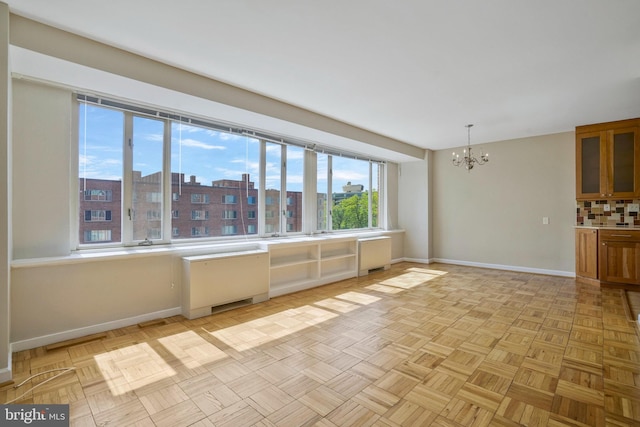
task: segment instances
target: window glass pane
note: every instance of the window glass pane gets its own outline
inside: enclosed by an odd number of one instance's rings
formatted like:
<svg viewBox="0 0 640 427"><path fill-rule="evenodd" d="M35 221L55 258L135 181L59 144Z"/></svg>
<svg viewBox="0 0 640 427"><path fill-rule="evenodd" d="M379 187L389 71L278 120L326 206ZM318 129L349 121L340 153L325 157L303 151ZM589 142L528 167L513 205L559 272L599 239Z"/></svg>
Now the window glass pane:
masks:
<svg viewBox="0 0 640 427"><path fill-rule="evenodd" d="M372 202L371 206L372 212L372 222L371 227L375 228L379 227L379 190L381 185L380 180L380 165L377 163L373 163L371 168L372 172Z"/></svg>
<svg viewBox="0 0 640 427"><path fill-rule="evenodd" d="M328 230L328 201L329 197L328 184L328 155L319 153L317 155L317 176L316 180L317 186L317 227L316 225L317 230Z"/></svg>
<svg viewBox="0 0 640 427"><path fill-rule="evenodd" d="M227 236L231 235L254 234L257 227L257 216L249 217L248 212L257 210L259 166L259 141L248 137L217 131L202 127L172 122L171 162L172 178L172 211L192 212L192 215L182 215L172 218L173 237L177 239Z"/></svg>
<svg viewBox="0 0 640 427"><path fill-rule="evenodd" d="M613 147L613 174L614 192L635 192L634 183L635 185L634 173L635 169L634 164L634 142L635 136L634 132L626 132L624 133L618 133L614 134Z"/></svg>
<svg viewBox="0 0 640 427"><path fill-rule="evenodd" d="M332 157L332 190L333 188L332 199L333 204L332 213L332 228L335 230L364 228L368 227L368 194L369 172L369 162L360 160L338 157Z"/></svg>
<svg viewBox="0 0 640 427"><path fill-rule="evenodd" d="M265 233L271 234L280 232L280 203L281 181L281 163L282 157L281 150L282 146L278 144L267 142L266 145L265 185Z"/></svg>
<svg viewBox="0 0 640 427"><path fill-rule="evenodd" d="M286 228L287 232L301 232L303 219L302 216L302 191L304 171L304 149L299 147L291 146L287 146L286 175L286 188L287 192L286 203Z"/></svg>
<svg viewBox="0 0 640 427"><path fill-rule="evenodd" d="M123 162L124 114L118 111L80 103L79 108L79 224L79 244L85 244L115 242L121 242L121 221ZM109 223L93 221L93 211L108 211L112 212Z"/></svg>
<svg viewBox="0 0 640 427"><path fill-rule="evenodd" d="M162 239L162 212L163 208L162 199L163 185L162 185L164 125L164 121L138 117L133 117L133 204L133 240L156 239Z"/></svg>

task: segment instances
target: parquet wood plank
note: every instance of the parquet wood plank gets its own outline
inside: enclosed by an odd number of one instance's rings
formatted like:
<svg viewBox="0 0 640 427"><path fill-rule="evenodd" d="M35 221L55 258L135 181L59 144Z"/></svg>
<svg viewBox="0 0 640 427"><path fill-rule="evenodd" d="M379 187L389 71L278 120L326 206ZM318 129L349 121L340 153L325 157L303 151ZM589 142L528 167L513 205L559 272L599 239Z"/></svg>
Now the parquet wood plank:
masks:
<svg viewBox="0 0 640 427"><path fill-rule="evenodd" d="M192 425L201 427L250 425L261 427L301 425L336 426L521 426L640 426L640 336L628 317L624 292L587 285L566 278L438 264L397 263L390 269L193 320L175 316L139 328L135 325L106 332L100 340L21 351L12 356L14 384L0 388L0 401L9 401L26 392L18 403L70 403L73 425ZM56 374L47 370L74 367L73 372L44 383ZM13 385L28 380L16 390Z"/></svg>

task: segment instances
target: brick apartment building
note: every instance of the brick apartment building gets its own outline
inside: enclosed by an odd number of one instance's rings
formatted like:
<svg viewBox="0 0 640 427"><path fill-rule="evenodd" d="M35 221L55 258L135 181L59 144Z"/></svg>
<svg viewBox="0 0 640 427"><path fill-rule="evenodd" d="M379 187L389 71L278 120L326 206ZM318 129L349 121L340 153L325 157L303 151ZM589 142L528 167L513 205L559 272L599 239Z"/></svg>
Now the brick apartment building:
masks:
<svg viewBox="0 0 640 427"><path fill-rule="evenodd" d="M186 182L184 174L172 173L171 180L172 190L171 213L171 239L179 239L258 234L258 192L248 174L243 174L241 180L218 180L204 186L193 176ZM80 179L80 243L119 242L122 237L122 184L120 180ZM140 172L134 172L134 210L124 213L134 221L134 240L162 239L161 219L162 197L160 173L142 176ZM279 228L280 212L285 211L287 232L302 231L302 192L287 191L285 207L280 208L279 190L266 189L265 194L265 234L280 232Z"/></svg>

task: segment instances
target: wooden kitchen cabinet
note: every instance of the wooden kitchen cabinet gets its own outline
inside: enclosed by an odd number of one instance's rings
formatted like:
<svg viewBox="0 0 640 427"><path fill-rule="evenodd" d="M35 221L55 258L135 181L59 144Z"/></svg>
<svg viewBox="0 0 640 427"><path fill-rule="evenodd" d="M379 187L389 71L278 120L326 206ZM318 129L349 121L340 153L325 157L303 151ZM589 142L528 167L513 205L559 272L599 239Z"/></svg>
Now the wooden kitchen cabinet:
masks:
<svg viewBox="0 0 640 427"><path fill-rule="evenodd" d="M575 236L576 260L576 276L578 277L598 280L598 229L577 228Z"/></svg>
<svg viewBox="0 0 640 427"><path fill-rule="evenodd" d="M600 230L599 235L599 278L601 282L605 282L617 284L636 285L640 285L640 230L622 230Z"/></svg>
<svg viewBox="0 0 640 427"><path fill-rule="evenodd" d="M640 119L630 119L613 122L581 126L576 127L576 199L590 199L635 198L640 197Z"/></svg>

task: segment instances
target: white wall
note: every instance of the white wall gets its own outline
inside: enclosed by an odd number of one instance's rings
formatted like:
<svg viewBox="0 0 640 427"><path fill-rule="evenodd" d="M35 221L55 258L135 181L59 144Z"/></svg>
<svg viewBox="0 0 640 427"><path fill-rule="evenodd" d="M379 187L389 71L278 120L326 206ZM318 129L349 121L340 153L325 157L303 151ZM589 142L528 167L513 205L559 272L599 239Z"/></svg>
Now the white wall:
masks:
<svg viewBox="0 0 640 427"><path fill-rule="evenodd" d="M432 230L431 207L431 187L430 168L432 153L428 151L422 161L409 162L401 163L398 167L398 216L399 228L406 230L404 238L404 259L420 262L428 262L432 256L431 235Z"/></svg>
<svg viewBox="0 0 640 427"><path fill-rule="evenodd" d="M433 259L490 266L503 266L546 273L569 275L574 274L575 165L574 132L512 140L479 145L474 151L481 148L490 153L490 162L469 171L451 166L451 149L434 152L433 171ZM543 217L549 217L549 225L543 225ZM401 205L400 211L406 211L407 205Z"/></svg>
<svg viewBox="0 0 640 427"><path fill-rule="evenodd" d="M70 146L72 138L72 95L70 91L60 89L21 80L13 80L13 196L12 200L13 222L13 256L17 259L68 255L70 249L70 179L71 161Z"/></svg>
<svg viewBox="0 0 640 427"><path fill-rule="evenodd" d="M11 341L15 344L30 339L56 335L50 342L55 342L75 337L71 331L84 328L82 335L88 334L93 326L129 319L150 320L148 314L154 314L158 318L162 313L177 314L180 303L180 282L172 288L179 271L174 275L174 262L170 255L69 263L25 266L12 268L11 317ZM98 327L95 332L102 331ZM70 333L66 338L64 333ZM116 324L107 328L112 329Z"/></svg>
<svg viewBox="0 0 640 427"><path fill-rule="evenodd" d="M10 380L11 374L10 325L10 306L9 302L10 290L11 232L11 209L9 201L11 197L11 86L9 63L9 10L6 4L0 2L0 65L0 115L0 199L7 202L0 204L0 383Z"/></svg>

